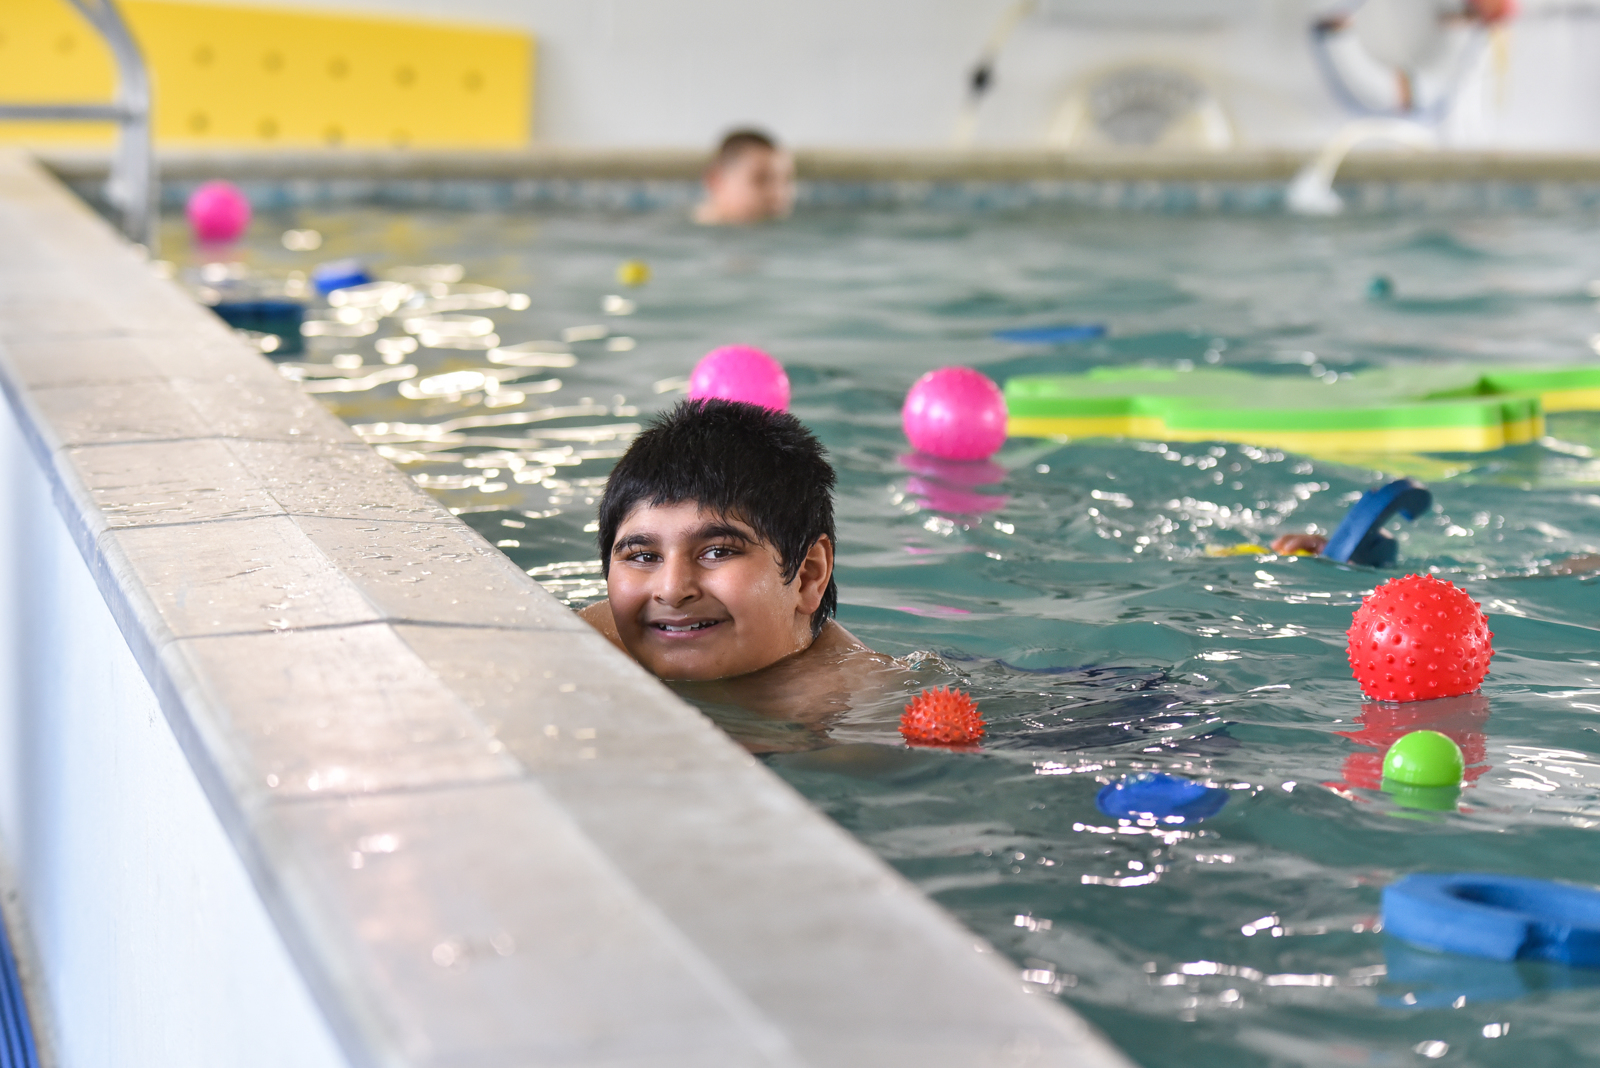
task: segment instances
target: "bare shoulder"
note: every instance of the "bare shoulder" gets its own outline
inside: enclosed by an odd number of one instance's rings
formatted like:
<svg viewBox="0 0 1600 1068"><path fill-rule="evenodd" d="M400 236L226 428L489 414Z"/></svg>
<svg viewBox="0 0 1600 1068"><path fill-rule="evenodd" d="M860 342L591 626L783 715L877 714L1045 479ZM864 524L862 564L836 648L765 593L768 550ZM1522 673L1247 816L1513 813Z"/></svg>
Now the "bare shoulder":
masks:
<svg viewBox="0 0 1600 1068"><path fill-rule="evenodd" d="M608 600L603 600L580 610L577 615L620 649L626 650L621 641Z"/></svg>
<svg viewBox="0 0 1600 1068"><path fill-rule="evenodd" d="M824 624L822 629L810 648L823 654L873 652L864 643L835 620L829 619Z"/></svg>

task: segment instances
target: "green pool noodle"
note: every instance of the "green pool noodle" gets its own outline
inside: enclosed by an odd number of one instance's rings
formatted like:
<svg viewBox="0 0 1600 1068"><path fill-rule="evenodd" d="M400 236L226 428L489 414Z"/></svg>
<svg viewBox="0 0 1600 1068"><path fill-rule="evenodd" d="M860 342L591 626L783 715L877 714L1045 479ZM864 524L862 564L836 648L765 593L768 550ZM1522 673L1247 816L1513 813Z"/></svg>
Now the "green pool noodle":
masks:
<svg viewBox="0 0 1600 1068"><path fill-rule="evenodd" d="M1096 368L1083 375L1014 376L1004 384L1011 436L1065 438L1115 436L1178 441L1225 440L1314 454L1394 452L1481 452L1539 440L1544 435L1547 412L1600 411L1600 366L1498 368L1459 364L1429 364L1360 371L1331 383L1297 375L1259 375L1225 369L1180 370L1132 366Z"/></svg>

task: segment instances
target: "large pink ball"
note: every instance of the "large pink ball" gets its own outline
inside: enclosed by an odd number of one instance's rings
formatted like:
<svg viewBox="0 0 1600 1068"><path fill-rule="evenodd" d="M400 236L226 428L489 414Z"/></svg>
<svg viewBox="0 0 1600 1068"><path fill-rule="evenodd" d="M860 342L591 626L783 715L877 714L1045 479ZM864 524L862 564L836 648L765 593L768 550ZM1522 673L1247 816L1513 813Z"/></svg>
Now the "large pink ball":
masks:
<svg viewBox="0 0 1600 1068"><path fill-rule="evenodd" d="M781 364L760 349L741 345L730 345L715 349L702 358L691 373L688 394L691 399L723 399L748 403L779 411L787 411L791 393L789 379Z"/></svg>
<svg viewBox="0 0 1600 1068"><path fill-rule="evenodd" d="M223 243L235 241L244 234L250 224L252 212L248 199L237 187L227 181L212 181L201 184L191 195L186 204L186 213L196 240L206 243Z"/></svg>
<svg viewBox="0 0 1600 1068"><path fill-rule="evenodd" d="M968 461L988 458L1002 446L1007 436L1007 409L1002 392L992 380L976 370L962 367L949 367L930 372L919 379L908 392L902 412L902 424L908 440L919 451L942 459Z"/></svg>

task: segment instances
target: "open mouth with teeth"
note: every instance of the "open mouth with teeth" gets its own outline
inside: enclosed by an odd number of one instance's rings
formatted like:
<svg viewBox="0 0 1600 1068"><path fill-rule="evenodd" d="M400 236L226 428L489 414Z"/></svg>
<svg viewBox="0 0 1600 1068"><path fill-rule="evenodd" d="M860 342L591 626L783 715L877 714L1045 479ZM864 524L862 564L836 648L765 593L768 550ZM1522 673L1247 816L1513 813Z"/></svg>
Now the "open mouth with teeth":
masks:
<svg viewBox="0 0 1600 1068"><path fill-rule="evenodd" d="M652 623L651 627L660 632L668 634L683 634L706 630L718 625L723 621L717 620L704 620L691 623L676 624L661 622Z"/></svg>

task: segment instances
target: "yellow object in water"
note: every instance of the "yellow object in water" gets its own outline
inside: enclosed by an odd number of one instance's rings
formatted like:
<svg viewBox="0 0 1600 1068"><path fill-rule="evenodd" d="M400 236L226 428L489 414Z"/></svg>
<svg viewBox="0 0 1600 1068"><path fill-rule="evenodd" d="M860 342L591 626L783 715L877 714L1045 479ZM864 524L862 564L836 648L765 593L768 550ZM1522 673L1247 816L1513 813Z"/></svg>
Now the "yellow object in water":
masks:
<svg viewBox="0 0 1600 1068"><path fill-rule="evenodd" d="M648 264L640 260L628 260L619 265L616 271L616 278L619 284L636 287L646 284L651 279L651 269Z"/></svg>
<svg viewBox="0 0 1600 1068"><path fill-rule="evenodd" d="M1214 545L1206 547L1206 555L1216 557L1223 557L1270 554L1271 550L1265 546L1250 544L1238 544L1240 545L1220 546Z"/></svg>
<svg viewBox="0 0 1600 1068"><path fill-rule="evenodd" d="M524 33L414 20L161 0L124 0L123 11L153 73L156 135L158 144L270 148L340 147L519 148L530 141L533 98L534 41ZM0 4L0 99L9 102L107 102L113 97L114 67L105 45L66 0L3 0ZM114 136L111 124L0 123L0 141L106 143Z"/></svg>
<svg viewBox="0 0 1600 1068"><path fill-rule="evenodd" d="M1216 557L1226 557L1250 555L1275 555L1270 547L1253 544L1240 544L1228 546L1206 546L1206 555ZM1281 555L1308 556L1318 555L1307 549L1297 549Z"/></svg>

